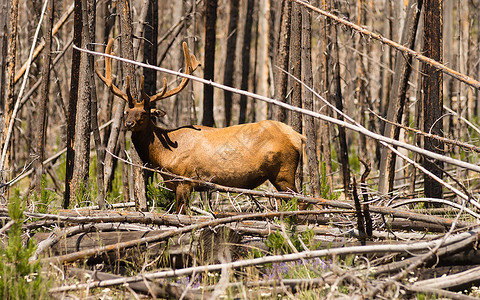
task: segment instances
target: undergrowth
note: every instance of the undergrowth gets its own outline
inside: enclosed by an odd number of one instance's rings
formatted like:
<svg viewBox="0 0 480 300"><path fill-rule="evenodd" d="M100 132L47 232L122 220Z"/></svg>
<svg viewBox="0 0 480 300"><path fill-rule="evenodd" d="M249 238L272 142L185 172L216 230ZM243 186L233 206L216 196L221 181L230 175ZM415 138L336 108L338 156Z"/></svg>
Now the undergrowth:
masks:
<svg viewBox="0 0 480 300"><path fill-rule="evenodd" d="M4 244L0 250L0 299L45 299L49 283L42 275L40 262L29 263L29 258L34 252L36 248L34 243L31 239L24 246L22 235L22 227L24 219L24 213L25 205L19 195L19 191L15 189L14 194L11 198L8 206L9 216L14 223L8 231L8 241Z"/></svg>

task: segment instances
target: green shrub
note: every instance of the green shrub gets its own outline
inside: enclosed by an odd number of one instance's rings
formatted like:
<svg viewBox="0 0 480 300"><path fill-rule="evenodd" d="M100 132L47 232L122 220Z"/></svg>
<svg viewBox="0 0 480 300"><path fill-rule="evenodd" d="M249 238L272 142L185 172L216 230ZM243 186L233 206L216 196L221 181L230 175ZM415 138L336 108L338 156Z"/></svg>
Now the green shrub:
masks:
<svg viewBox="0 0 480 300"><path fill-rule="evenodd" d="M22 236L22 227L24 219L23 213L24 206L17 190L14 195L10 200L9 207L9 213L10 217L14 222L8 233L8 241L4 244L0 250L0 299L45 299L48 285L41 275L41 265L37 262L33 263L29 263L29 258L34 252L36 247L31 239L24 247Z"/></svg>

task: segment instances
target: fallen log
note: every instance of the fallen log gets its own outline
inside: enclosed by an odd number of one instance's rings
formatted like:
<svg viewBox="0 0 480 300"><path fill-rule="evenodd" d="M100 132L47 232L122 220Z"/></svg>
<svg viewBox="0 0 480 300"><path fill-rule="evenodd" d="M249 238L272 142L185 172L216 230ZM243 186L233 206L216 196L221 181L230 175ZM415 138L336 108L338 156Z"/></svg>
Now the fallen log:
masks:
<svg viewBox="0 0 480 300"><path fill-rule="evenodd" d="M144 281L141 281L128 283L128 286L136 292L155 297L181 299L179 298L188 299L197 299L203 296L208 298L208 293L201 291L187 291L184 294L184 286L170 282L161 282L159 281L155 282L148 280ZM68 268L66 274L77 277L81 280L83 280L85 275L87 275L92 279L99 282L106 280L110 280L115 279L120 280L123 278L127 278L119 275L112 274L99 271L93 271L85 269L73 268Z"/></svg>
<svg viewBox="0 0 480 300"><path fill-rule="evenodd" d="M219 226L215 228L207 228L195 233L185 233L179 237L160 242L140 245L126 249L119 249L87 258L87 264L94 264L102 262L114 262L120 260L128 260L143 264L146 255L148 260L152 260L160 256L165 257L162 261L165 267L182 268L191 265L194 260L204 263L218 263L222 261L231 261L239 255L243 249L241 242L242 236L226 226ZM112 231L94 231L98 227L93 226L82 233L76 233L70 236L61 235L55 243L49 245L50 255L57 256L70 254L84 251L101 246L113 245L124 242L158 235L170 231L166 229L160 230ZM52 237L52 233L37 233L32 237L40 246ZM116 229L119 224L103 224Z"/></svg>
<svg viewBox="0 0 480 300"><path fill-rule="evenodd" d="M461 272L444 276L439 276L438 278L434 278L418 281L413 284L414 287L420 287L446 289L457 291L460 291L469 288L473 285L480 284L480 265Z"/></svg>

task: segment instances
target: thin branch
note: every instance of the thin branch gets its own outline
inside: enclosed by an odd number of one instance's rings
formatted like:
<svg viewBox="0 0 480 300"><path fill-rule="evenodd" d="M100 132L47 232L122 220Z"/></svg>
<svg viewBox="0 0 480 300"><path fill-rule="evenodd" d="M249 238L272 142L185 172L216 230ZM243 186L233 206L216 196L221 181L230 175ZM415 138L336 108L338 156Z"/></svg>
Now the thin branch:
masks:
<svg viewBox="0 0 480 300"><path fill-rule="evenodd" d="M208 182L189 178L177 175L171 173L134 164L133 163L122 159L109 152L108 153L125 163L164 175L166 175L175 180L187 181L207 188L215 191L239 193L244 194L270 198L283 199L291 199L295 198L301 201L315 205L328 206L347 209L354 209L354 204L346 201L339 201L320 198L313 198L301 195L302 194L277 193L264 191L251 190L239 188L234 188L220 185ZM412 220L422 221L443 226L447 228L451 226L452 220L424 214L419 214L409 211L402 210L381 206L370 206L370 212L386 215L390 215L401 218ZM468 226L466 222L465 224L459 224L460 227Z"/></svg>
<svg viewBox="0 0 480 300"><path fill-rule="evenodd" d="M394 203L391 207L395 208L398 207L414 203L426 202L431 203L439 203L447 205L458 209L462 209L469 214L478 219L480 219L480 215L470 209L459 204L454 202L443 199L429 198L417 198L415 199L410 199L399 202Z"/></svg>
<svg viewBox="0 0 480 300"><path fill-rule="evenodd" d="M83 49L73 45L74 49L94 55L109 57L114 59L146 68L150 68L161 72L186 78L228 91L238 94L245 95L252 98L279 106L293 111L302 113L346 128L358 132L376 140L385 142L429 157L453 165L480 173L480 166L441 155L391 138L387 138L379 134L373 132L363 127L343 121L315 112L290 105L283 102L249 92L226 86L209 80L160 67L150 65L107 54Z"/></svg>
<svg viewBox="0 0 480 300"><path fill-rule="evenodd" d="M302 0L291 0L318 13L350 28L364 35L390 46L403 53L407 54L420 61L428 64L448 75L453 77L477 89L480 89L480 82L464 74L458 72L434 60L423 55L422 54L404 46L386 38L378 34L372 32L359 25L353 23L344 18L338 17L328 12L318 8Z"/></svg>
<svg viewBox="0 0 480 300"><path fill-rule="evenodd" d="M425 132L414 128L408 127L390 120L384 118L375 112L369 109L370 113L371 113L378 118L383 121L389 123L393 125L401 128L407 131L410 131L416 134L422 135L424 137L432 138L452 145L464 148L480 153L480 147L463 142L457 140L453 140L448 138Z"/></svg>

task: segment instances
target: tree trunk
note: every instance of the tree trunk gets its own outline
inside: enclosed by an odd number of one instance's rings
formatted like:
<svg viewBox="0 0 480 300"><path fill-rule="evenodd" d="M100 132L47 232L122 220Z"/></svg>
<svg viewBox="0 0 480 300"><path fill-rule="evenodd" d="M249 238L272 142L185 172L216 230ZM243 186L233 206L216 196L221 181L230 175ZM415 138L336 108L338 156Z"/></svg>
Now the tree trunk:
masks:
<svg viewBox="0 0 480 300"><path fill-rule="evenodd" d="M307 139L306 146L306 150L311 190L314 197L320 197L320 186L319 175L318 160L316 142L316 131L314 119L310 116L304 116L305 126L305 131ZM313 88L313 78L311 52L311 17L310 13L306 8L302 8L302 58L303 82L309 87ZM304 89L303 106L306 110L314 111L313 93L306 89Z"/></svg>
<svg viewBox="0 0 480 300"><path fill-rule="evenodd" d="M90 79L94 76L91 72L90 59L86 53L82 53L80 60L80 72L79 97L77 105L77 116L75 130L75 149L74 168L72 182L72 187L70 195L71 198L82 196L88 197L89 193L88 183L89 173L90 149L90 136L92 117L91 119L92 100L91 102L92 88ZM88 45L91 40L91 36L94 35L94 17L92 21L91 15L94 14L95 6L91 6L86 0L82 0L82 21L83 25L82 40L82 45Z"/></svg>
<svg viewBox="0 0 480 300"><path fill-rule="evenodd" d="M338 110L343 112L343 101L341 85L340 63L339 56L339 50L337 32L337 28L334 24L331 29L332 37L331 39L333 48L332 49L333 84L332 86L331 95L335 106ZM349 193L350 173L349 166L348 147L346 139L346 135L345 128L338 126L338 144L337 151L338 159L342 169L342 179L344 187L345 195L347 198ZM342 120L344 119L343 116L337 115L337 119Z"/></svg>
<svg viewBox="0 0 480 300"><path fill-rule="evenodd" d="M43 162L45 154L45 138L47 119L47 110L50 81L51 52L52 30L54 6L53 1L49 1L47 9L45 31L44 30L45 41L44 56L42 72L41 95L40 102L37 109L37 135L36 152L37 158L35 171L36 171L35 177L36 191L38 197L40 197L41 193L43 169Z"/></svg>
<svg viewBox="0 0 480 300"><path fill-rule="evenodd" d="M114 96L107 88L105 92L107 96L112 98L113 107L112 122L108 138L105 138L106 142L106 153L111 153L118 154L118 149L125 148L125 144L120 145L122 142L120 138L120 134L122 126L125 107L126 102L124 100ZM106 196L111 191L114 174L117 163L116 159L111 155L109 154L105 156L104 167L104 192ZM114 67L117 71L117 78L123 78L123 71L121 63L118 63L115 67L115 59L112 62L112 70ZM112 1L112 15L115 15L119 5L118 1ZM112 21L112 27L116 25L116 31L121 32L121 21L116 22ZM121 52L121 46L120 46L118 51ZM117 19L121 17L117 15ZM127 168L124 165L123 168Z"/></svg>
<svg viewBox="0 0 480 300"><path fill-rule="evenodd" d="M98 126L98 109L97 92L94 78L95 74L94 69L94 57L90 54L88 57L88 69L86 69L90 87L91 115L91 128L94 139L97 158L96 163L97 197L96 201L100 209L104 209L105 203L105 194L103 186L104 182L104 168L103 164L105 156L105 152ZM96 0L83 0L83 6L87 8L88 14L83 17L84 29L85 33L88 25L88 33L84 34L86 43L86 47L93 51L94 49L96 16Z"/></svg>
<svg viewBox="0 0 480 300"><path fill-rule="evenodd" d="M297 79L301 80L302 76L301 62L302 60L301 48L302 38L302 10L299 4L293 2L291 13L292 14L291 21L291 37L290 60L289 65L291 74ZM292 106L298 107L302 108L302 87L300 82L291 77L292 92L291 101ZM291 117L290 124L295 131L302 133L302 115L297 112L291 112ZM296 185L301 189L303 182L303 158L300 159L296 174Z"/></svg>
<svg viewBox="0 0 480 300"><path fill-rule="evenodd" d="M227 34L226 57L224 73L224 85L228 86L233 87L234 80L235 66L235 57L237 37L238 22L239 12L239 0L230 0L228 30ZM232 93L224 90L224 102L225 118L225 122L224 126L226 127L231 125L232 105Z"/></svg>
<svg viewBox="0 0 480 300"><path fill-rule="evenodd" d="M217 6L217 0L205 0L205 55L204 78L205 79L214 81L215 61L216 32ZM204 103L202 124L205 126L214 126L214 102L213 87L209 85L204 85L203 101Z"/></svg>
<svg viewBox="0 0 480 300"><path fill-rule="evenodd" d="M158 0L150 0L148 3L148 10L145 22L148 26L145 26L144 35L145 41L143 44L143 57L144 63L151 64L155 64L157 56L158 41ZM144 85L145 92L149 95L153 95L156 94L157 84L157 71L149 68L143 68L143 72L145 80ZM143 170L146 185L145 189L147 189L149 182L153 181L154 176L154 172L146 170Z"/></svg>
<svg viewBox="0 0 480 300"><path fill-rule="evenodd" d="M0 30L0 87L6 87L6 67L8 63L7 54L8 56L8 31L7 24L8 18L7 7L6 3L1 7L0 14ZM4 114L5 102L5 94L6 88L0 88L0 120L3 121L2 118ZM0 122L0 132L3 132L3 127Z"/></svg>
<svg viewBox="0 0 480 300"><path fill-rule="evenodd" d="M291 12L292 2L288 0L283 0L282 11L280 15L281 21L281 25L276 58L276 65L274 69L275 79L275 99L286 103L288 76L283 72L289 70L290 35L291 19ZM287 122L287 112L285 108L277 107L276 119L281 122Z"/></svg>
<svg viewBox="0 0 480 300"><path fill-rule="evenodd" d="M319 133L320 131L320 140L321 166L322 182L328 184L328 187L333 188L333 178L331 154L331 126L327 121L320 120ZM321 51L322 55L323 75L323 84L322 86L326 100L330 102L331 98L327 95L330 88L331 80L331 71L330 71L332 44L330 34L331 27L333 26L331 20L326 18L322 23L325 29L322 35L322 47ZM331 5L324 0L323 3L323 8L328 11ZM331 116L330 109L326 108L323 111L324 114Z"/></svg>
<svg viewBox="0 0 480 300"><path fill-rule="evenodd" d="M119 3L119 7L121 23L122 36L121 41L121 47L122 57L132 60L134 59L132 37L132 30L133 32L130 8L130 4L128 0L121 0ZM138 167L133 167L134 195L135 196L136 208L142 211L147 211L147 203L144 174L142 169ZM124 64L123 70L125 70L124 75L134 79L135 78L135 73L134 66L130 64ZM134 164L143 164L135 148L135 146L132 142L131 154L132 160ZM132 95L136 100L138 93L137 91L136 80L131 80L130 85Z"/></svg>
<svg viewBox="0 0 480 300"><path fill-rule="evenodd" d="M247 6L246 17L244 27L244 31L242 51L242 70L241 89L246 91L248 89L250 66L250 45L251 41L253 20L254 0L247 0ZM244 94L240 96L240 101L239 124L242 124L246 122L247 108L247 98Z"/></svg>
<svg viewBox="0 0 480 300"><path fill-rule="evenodd" d="M74 169L75 149L74 151L75 141L75 131L77 108L78 92L80 68L80 51L74 49L72 53L71 78L70 93L67 111L67 138L66 143L67 147L66 160L66 173L65 177L66 179L64 199L64 203L63 205L65 209L69 207L73 188L72 183ZM81 0L75 0L74 17L74 35L73 42L77 47L81 47L82 35L82 5Z"/></svg>
<svg viewBox="0 0 480 300"><path fill-rule="evenodd" d="M268 88L269 84L269 57L268 53L269 47L269 28L270 24L269 20L270 4L268 0L259 0L257 19L258 27L256 40L258 41L257 47L256 64L256 73L254 77L254 81L255 87L254 92L263 96L269 96ZM251 111L256 115L251 118L251 122L267 119L267 102L252 100L256 107Z"/></svg>
<svg viewBox="0 0 480 300"><path fill-rule="evenodd" d="M443 121L441 117L443 113L442 88L442 72L428 64L423 64L422 73L424 75L423 79L424 103L424 131L430 133L443 136ZM425 0L424 21L424 47L423 51L424 55L437 61L442 62L442 0ZM424 189L425 197L432 198L442 198L443 194L442 185L425 174L424 179ZM441 178L443 177L443 162L425 158L422 165L429 171ZM436 139L426 137L424 148L435 153L444 154L444 144Z"/></svg>
<svg viewBox="0 0 480 300"><path fill-rule="evenodd" d="M14 79L15 75L15 65L17 53L17 44L16 39L18 30L17 26L18 22L18 0L12 0L10 7L10 26L9 49L9 60L7 69L8 77L8 87L7 98L5 103L3 123L4 124L3 131L3 135L1 136L2 156L7 138L9 125L12 117L14 106L15 83ZM1 158L0 169L1 170L0 179L2 183L10 180L10 162L11 156L10 147L7 146L5 157ZM6 198L8 199L8 188L7 190Z"/></svg>
<svg viewBox="0 0 480 300"><path fill-rule="evenodd" d="M381 97L380 110L383 116L385 115L389 104L390 96L390 89L392 81L392 75L386 68L381 68L380 72L382 81L381 88ZM384 23L383 36L392 39L393 23L393 1L385 1L384 4L385 21ZM393 63L392 60L392 50L389 46L382 51L382 56L381 60L383 65L387 66L388 68L392 68ZM383 133L383 125L381 125L381 130Z"/></svg>
<svg viewBox="0 0 480 300"><path fill-rule="evenodd" d="M394 77L392 82L391 97L387 111L387 119L394 122L401 124L406 100L406 94L408 87L408 83L412 69L411 65L413 60L411 56L405 56L398 51L395 60ZM395 174L395 163L396 155L391 151L386 148L381 148L381 154L380 167L379 171L380 173L378 186L378 190L381 195L385 195L393 190ZM401 44L411 49L415 48L415 41L421 9L423 4L423 0L409 0L408 8L401 40ZM384 127L384 136L398 140L400 132L400 128L387 122Z"/></svg>

